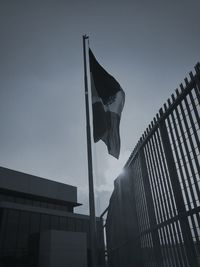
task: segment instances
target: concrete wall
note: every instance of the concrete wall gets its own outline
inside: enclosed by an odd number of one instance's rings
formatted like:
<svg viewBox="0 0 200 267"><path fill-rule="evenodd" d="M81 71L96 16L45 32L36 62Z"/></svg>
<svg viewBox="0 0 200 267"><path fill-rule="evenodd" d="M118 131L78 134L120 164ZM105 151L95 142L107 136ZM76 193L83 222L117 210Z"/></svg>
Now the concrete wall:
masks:
<svg viewBox="0 0 200 267"><path fill-rule="evenodd" d="M54 199L76 203L77 201L77 188L73 186L68 185L61 183L56 182L46 179L31 175L19 172L12 170L6 168L0 167L0 188L19 192L38 196Z"/></svg>
<svg viewBox="0 0 200 267"><path fill-rule="evenodd" d="M52 230L41 233L40 237L39 258L39 267L87 267L87 240L86 233L69 232L61 231Z"/></svg>

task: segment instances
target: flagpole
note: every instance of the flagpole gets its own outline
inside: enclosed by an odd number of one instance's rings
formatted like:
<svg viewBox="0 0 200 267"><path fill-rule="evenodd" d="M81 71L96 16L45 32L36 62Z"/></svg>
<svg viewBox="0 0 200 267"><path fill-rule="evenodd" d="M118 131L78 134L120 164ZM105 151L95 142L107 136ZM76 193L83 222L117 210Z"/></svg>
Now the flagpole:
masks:
<svg viewBox="0 0 200 267"><path fill-rule="evenodd" d="M88 173L89 193L89 200L90 220L90 239L91 253L92 267L96 267L97 261L96 256L96 242L97 238L96 227L95 206L94 195L93 171L92 152L91 135L90 120L89 103L88 86L87 71L86 50L86 40L90 38L86 35L83 35L83 46L84 66L84 76L85 92L85 96L86 116L86 123L87 143L87 148L88 168Z"/></svg>

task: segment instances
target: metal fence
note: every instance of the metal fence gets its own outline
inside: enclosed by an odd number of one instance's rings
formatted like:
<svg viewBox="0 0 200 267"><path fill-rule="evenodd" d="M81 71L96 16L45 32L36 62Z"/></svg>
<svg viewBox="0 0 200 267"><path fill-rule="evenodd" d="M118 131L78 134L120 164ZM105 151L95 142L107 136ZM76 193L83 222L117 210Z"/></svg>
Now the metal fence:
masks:
<svg viewBox="0 0 200 267"><path fill-rule="evenodd" d="M131 175L131 188L134 200L132 204L136 212L135 220L137 224L137 228L133 228L140 244L138 250L141 254L141 266L148 267L195 267L200 266L200 64L195 65L195 74L189 72L190 79L185 78L185 85L181 84L179 89L171 97L159 112L144 133L139 141L125 166L125 170L128 170ZM117 223L116 218L110 216L106 223L107 233L108 237L110 234L111 224L113 219ZM108 254L108 261L112 267L113 248L107 244ZM112 235L118 235L117 231L112 230ZM134 257L134 250L128 257ZM124 248L118 246L118 252ZM128 267L139 267L133 264ZM126 212L131 214L131 208ZM110 202L108 213L112 203Z"/></svg>

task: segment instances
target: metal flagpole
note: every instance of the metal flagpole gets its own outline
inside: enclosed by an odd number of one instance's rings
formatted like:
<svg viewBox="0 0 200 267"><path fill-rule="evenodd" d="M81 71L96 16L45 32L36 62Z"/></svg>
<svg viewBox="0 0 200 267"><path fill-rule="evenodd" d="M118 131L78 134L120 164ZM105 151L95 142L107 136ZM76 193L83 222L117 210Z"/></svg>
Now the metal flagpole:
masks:
<svg viewBox="0 0 200 267"><path fill-rule="evenodd" d="M94 194L93 173L92 152L91 135L90 122L89 105L88 86L87 71L86 50L86 40L90 38L86 35L83 35L83 46L84 66L84 75L85 91L85 95L86 115L86 123L87 143L87 147L88 167L88 172L89 192L89 199L90 219L90 239L91 253L92 267L96 267L97 266L96 243L97 239L96 224L95 209Z"/></svg>

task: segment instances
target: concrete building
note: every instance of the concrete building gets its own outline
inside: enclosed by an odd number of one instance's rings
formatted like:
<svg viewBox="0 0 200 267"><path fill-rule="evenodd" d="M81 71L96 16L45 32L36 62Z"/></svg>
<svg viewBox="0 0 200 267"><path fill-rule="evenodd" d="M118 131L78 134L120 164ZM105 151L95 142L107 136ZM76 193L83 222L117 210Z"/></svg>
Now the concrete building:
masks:
<svg viewBox="0 0 200 267"><path fill-rule="evenodd" d="M4 168L0 167L0 267L9 267L13 266L18 267L59 267L65 266L80 267L85 267L90 266L90 254L89 227L89 218L85 215L75 214L73 211L76 206L80 205L77 201L77 189L76 187L56 182ZM103 267L103 254L104 246L101 222L97 217L98 241L98 251L99 265Z"/></svg>

